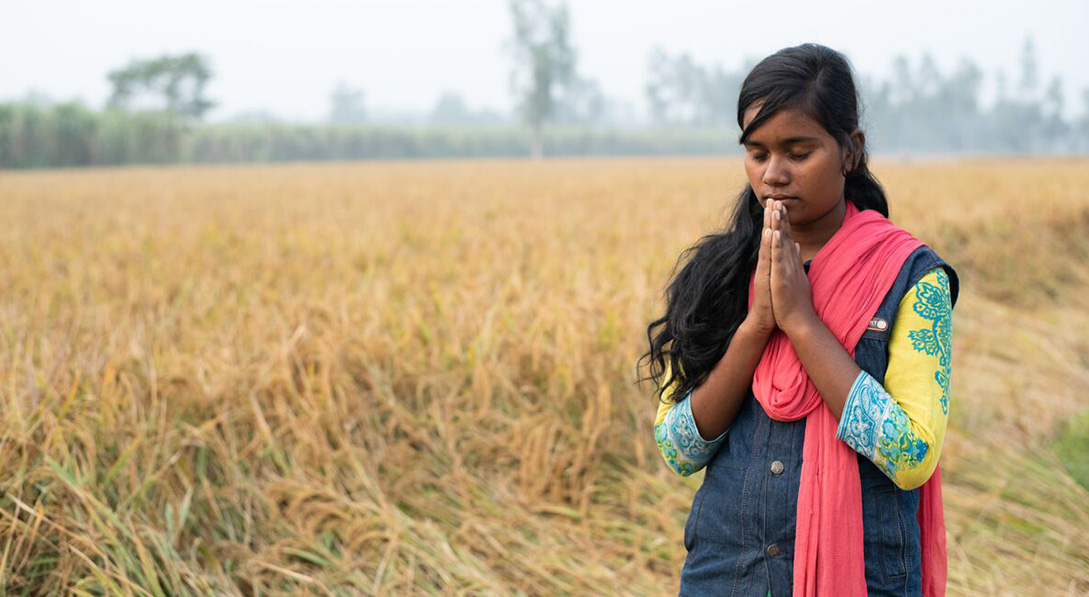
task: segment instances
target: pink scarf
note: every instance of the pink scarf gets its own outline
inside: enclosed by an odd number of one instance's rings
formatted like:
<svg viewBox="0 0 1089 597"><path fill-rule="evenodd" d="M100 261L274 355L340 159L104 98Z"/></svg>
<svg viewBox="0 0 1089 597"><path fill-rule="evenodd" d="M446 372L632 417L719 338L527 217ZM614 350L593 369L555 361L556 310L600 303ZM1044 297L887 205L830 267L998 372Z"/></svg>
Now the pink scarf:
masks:
<svg viewBox="0 0 1089 597"><path fill-rule="evenodd" d="M806 373L788 337L778 329L770 339L755 372L752 390L772 420L789 421L807 418L797 511L794 565L794 597L824 596L865 597L867 593L863 547L863 514L856 451L836 439L837 423ZM816 313L852 356L861 337L909 255L924 244L874 210L859 210L848 200L842 225L813 259L808 274ZM936 468L931 478L920 488L920 504L917 517L921 532L923 594L927 597L944 597L946 581L945 529L942 508L940 471ZM754 272L749 287L749 305L752 305Z"/></svg>

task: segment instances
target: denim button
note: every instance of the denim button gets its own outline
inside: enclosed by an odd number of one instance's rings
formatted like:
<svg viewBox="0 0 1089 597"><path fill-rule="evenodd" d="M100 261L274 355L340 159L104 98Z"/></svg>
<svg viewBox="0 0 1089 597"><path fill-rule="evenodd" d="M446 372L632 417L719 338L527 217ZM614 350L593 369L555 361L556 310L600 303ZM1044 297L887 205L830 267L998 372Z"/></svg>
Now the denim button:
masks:
<svg viewBox="0 0 1089 597"><path fill-rule="evenodd" d="M770 468L771 472L775 475L780 475L784 470L784 465L781 461L777 460L771 463Z"/></svg>
<svg viewBox="0 0 1089 597"><path fill-rule="evenodd" d="M766 552L768 556L773 558L780 556L780 549L778 545L773 543L767 547Z"/></svg>

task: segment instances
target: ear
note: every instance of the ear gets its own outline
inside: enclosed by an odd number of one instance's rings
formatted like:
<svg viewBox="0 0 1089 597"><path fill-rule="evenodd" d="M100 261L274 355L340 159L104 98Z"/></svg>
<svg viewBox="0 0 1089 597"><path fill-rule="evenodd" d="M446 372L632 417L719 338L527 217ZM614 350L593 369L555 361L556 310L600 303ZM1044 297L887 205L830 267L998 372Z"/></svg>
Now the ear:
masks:
<svg viewBox="0 0 1089 597"><path fill-rule="evenodd" d="M862 129L857 127L850 133L850 143L849 147L844 148L844 174L852 172L860 164L862 153L865 147L865 134Z"/></svg>

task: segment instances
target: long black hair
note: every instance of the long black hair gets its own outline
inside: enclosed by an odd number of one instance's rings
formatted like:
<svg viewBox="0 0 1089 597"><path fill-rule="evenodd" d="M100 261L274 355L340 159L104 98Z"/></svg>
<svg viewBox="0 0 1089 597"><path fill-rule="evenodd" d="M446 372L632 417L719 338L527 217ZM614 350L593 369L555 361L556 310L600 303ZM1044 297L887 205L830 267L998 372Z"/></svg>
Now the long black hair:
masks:
<svg viewBox="0 0 1089 597"><path fill-rule="evenodd" d="M757 261L764 212L752 187L747 183L737 200L727 230L705 236L681 254L674 269L674 276L666 290L666 314L647 325L648 350L638 361L649 365L649 378L657 382L659 399L673 385L673 396L681 397L704 382L747 314L749 279ZM853 169L845 173L844 196L860 210L873 209L888 217L888 204L884 189L868 169L865 147L857 145L850 135L859 127L859 99L850 64L841 53L818 44L805 44L781 50L759 62L744 80L737 104L737 120L742 132L739 142L744 143L748 136L781 109L797 109L816 121L844 148L851 148ZM743 123L744 113L759 101L763 104L747 128Z"/></svg>

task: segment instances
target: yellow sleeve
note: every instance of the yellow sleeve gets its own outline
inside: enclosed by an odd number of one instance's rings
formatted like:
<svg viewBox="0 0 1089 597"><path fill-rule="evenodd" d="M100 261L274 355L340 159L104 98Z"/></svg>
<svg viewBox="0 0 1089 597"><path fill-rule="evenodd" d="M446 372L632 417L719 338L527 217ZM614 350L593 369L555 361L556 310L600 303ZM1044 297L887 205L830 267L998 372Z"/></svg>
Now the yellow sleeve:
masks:
<svg viewBox="0 0 1089 597"><path fill-rule="evenodd" d="M905 294L898 308L890 336L888 364L883 385L864 371L860 373L849 393L837 431L837 437L868 458L902 489L914 489L925 483L936 468L944 440L948 418L951 360L952 310L948 275L940 266L931 270Z"/></svg>
<svg viewBox="0 0 1089 597"><path fill-rule="evenodd" d="M655 420L655 427L659 426L664 421L669 411L676 405L673 396L676 386L676 382L663 392L658 407ZM667 360L665 373L662 379L667 381L671 375L671 367Z"/></svg>

